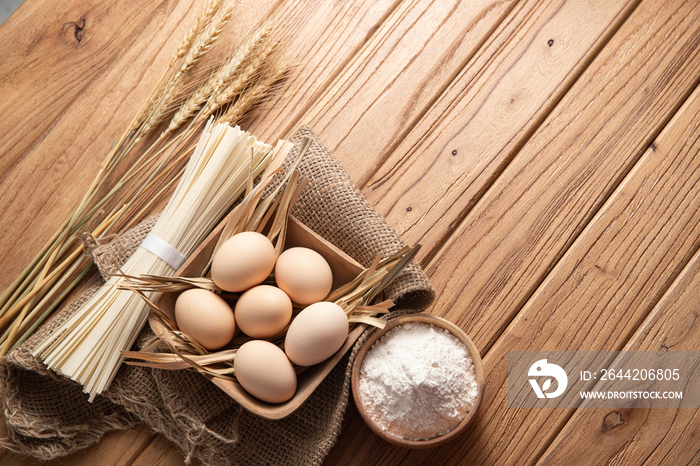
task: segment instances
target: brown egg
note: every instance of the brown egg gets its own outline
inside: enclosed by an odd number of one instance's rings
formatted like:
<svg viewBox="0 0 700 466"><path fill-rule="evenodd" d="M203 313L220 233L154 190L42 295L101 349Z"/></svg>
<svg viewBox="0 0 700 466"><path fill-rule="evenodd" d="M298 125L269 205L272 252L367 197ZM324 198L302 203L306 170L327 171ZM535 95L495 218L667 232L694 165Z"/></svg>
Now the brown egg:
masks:
<svg viewBox="0 0 700 466"><path fill-rule="evenodd" d="M289 295L293 302L303 305L306 305L321 301L328 295L331 290L333 282L333 275L329 265L322 255L312 249L301 247L296 247L285 250L278 258L275 267L275 279L278 286Z"/></svg>
<svg viewBox="0 0 700 466"><path fill-rule="evenodd" d="M178 328L187 335L193 338L207 349L212 350L219 349L228 343L233 337L236 327L233 311L226 301L216 294L207 290L195 288L181 292L175 303L175 317Z"/></svg>
<svg viewBox="0 0 700 466"><path fill-rule="evenodd" d="M216 285L225 291L236 292L243 291L261 283L267 278L274 268L276 256L274 247L267 237L257 232L243 232L233 236L223 243L214 256L211 267L212 278Z"/></svg>
<svg viewBox="0 0 700 466"><path fill-rule="evenodd" d="M278 334L284 329L291 319L293 308L291 300L285 292L276 287L268 285L258 285L244 292L237 301L234 312L238 328L247 335L256 338L268 338Z"/></svg>
<svg viewBox="0 0 700 466"><path fill-rule="evenodd" d="M349 330L348 317L340 306L331 302L319 302L309 306L300 312L293 320L287 332L285 339L285 351L290 360L295 364L302 366L310 366L321 362L329 358L343 346Z"/></svg>
<svg viewBox="0 0 700 466"><path fill-rule="evenodd" d="M264 340L253 340L243 344L238 350L234 359L234 370L237 380L248 393L261 400L271 403L280 403L288 400L295 394L297 383L297 377L292 364L281 349L272 343Z"/></svg>

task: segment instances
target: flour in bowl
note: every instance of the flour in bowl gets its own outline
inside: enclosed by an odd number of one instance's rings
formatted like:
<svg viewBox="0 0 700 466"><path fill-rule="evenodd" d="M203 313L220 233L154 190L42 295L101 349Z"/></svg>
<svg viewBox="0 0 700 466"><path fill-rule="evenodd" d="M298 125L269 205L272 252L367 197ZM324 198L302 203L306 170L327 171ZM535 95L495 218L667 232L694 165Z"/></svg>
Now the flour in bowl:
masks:
<svg viewBox="0 0 700 466"><path fill-rule="evenodd" d="M384 430L395 436L410 440L431 439L453 430L469 412L477 398L477 385L473 361L466 346L448 330L422 323L406 323L394 328L372 345L361 365L359 386L362 403L370 418Z"/></svg>

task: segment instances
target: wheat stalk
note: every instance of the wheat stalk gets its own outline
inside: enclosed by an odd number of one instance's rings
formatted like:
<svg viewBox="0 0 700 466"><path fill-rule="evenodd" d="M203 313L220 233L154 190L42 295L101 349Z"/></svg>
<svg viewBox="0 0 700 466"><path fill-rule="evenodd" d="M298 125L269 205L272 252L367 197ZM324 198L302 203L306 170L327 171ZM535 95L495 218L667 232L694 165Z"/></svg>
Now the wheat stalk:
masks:
<svg viewBox="0 0 700 466"><path fill-rule="evenodd" d="M208 105L208 113L211 113L226 104L239 94L244 84L267 63L272 51L276 48L276 44L271 44L269 39L272 31L272 24L268 22L255 30L252 34L248 35L246 39L234 53L236 59L230 65L223 67L218 77L219 80L217 90L212 96Z"/></svg>
<svg viewBox="0 0 700 466"><path fill-rule="evenodd" d="M198 18L196 23L188 32L178 48L172 63L173 66L177 60L182 57L182 63L175 73L167 80L167 84L156 95L147 111L142 124L135 138L135 143L139 142L145 134L155 127L169 115L186 85L186 79L188 71L192 70L195 66L213 46L218 40L238 5L238 1L223 1L212 1L203 11Z"/></svg>
<svg viewBox="0 0 700 466"><path fill-rule="evenodd" d="M216 110L229 102L240 93L241 82L246 83L253 76L246 72L253 63L256 68L268 60L271 51L268 47L264 46L272 30L272 24L268 22L264 25L255 29L251 34L247 35L245 39L223 65L200 86L196 90L174 115L166 132L174 131L186 121L195 116L201 119L206 119Z"/></svg>
<svg viewBox="0 0 700 466"><path fill-rule="evenodd" d="M272 70L262 76L258 79L230 105L226 112L220 117L218 121L230 124L236 122L244 121L253 109L265 101L288 76L290 68L289 63L281 63L274 66Z"/></svg>
<svg viewBox="0 0 700 466"><path fill-rule="evenodd" d="M209 23L219 10L224 0L212 0L214 1L209 1L198 17L195 23L188 31L183 38L179 46L175 55L172 59L169 67L172 67L178 59L182 58L190 49L195 38L204 27Z"/></svg>
<svg viewBox="0 0 700 466"><path fill-rule="evenodd" d="M238 4L238 1L227 1L222 4L219 4L220 8L211 17L208 25L202 28L201 33L196 36L192 42L187 53L184 56L183 61L176 75L180 76L192 69L195 65L211 48L216 42L220 36L225 26L233 14Z"/></svg>

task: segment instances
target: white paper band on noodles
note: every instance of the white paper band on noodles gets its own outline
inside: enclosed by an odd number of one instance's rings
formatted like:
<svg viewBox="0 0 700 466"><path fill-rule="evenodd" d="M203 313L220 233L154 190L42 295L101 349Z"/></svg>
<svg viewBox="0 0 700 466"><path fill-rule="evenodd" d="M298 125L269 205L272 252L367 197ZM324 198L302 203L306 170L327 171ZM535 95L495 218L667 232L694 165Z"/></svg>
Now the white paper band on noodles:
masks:
<svg viewBox="0 0 700 466"><path fill-rule="evenodd" d="M168 264L175 270L179 269L186 260L186 256L181 253L175 248L160 238L149 233L141 244L140 246L154 254Z"/></svg>

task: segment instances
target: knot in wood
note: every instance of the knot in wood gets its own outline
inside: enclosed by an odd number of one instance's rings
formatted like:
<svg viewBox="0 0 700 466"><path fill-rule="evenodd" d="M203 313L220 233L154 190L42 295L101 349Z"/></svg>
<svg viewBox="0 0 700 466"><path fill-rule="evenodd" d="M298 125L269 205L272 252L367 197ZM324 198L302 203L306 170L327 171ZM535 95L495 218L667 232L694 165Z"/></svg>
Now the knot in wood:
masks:
<svg viewBox="0 0 700 466"><path fill-rule="evenodd" d="M73 28L73 37L76 43L76 44L80 44L84 37L85 33L85 27L86 21L83 17L77 21L72 21L64 24L62 30L64 31L68 28Z"/></svg>
<svg viewBox="0 0 700 466"><path fill-rule="evenodd" d="M613 429L625 423L620 411L612 411L605 416L603 422L603 430L608 431Z"/></svg>

